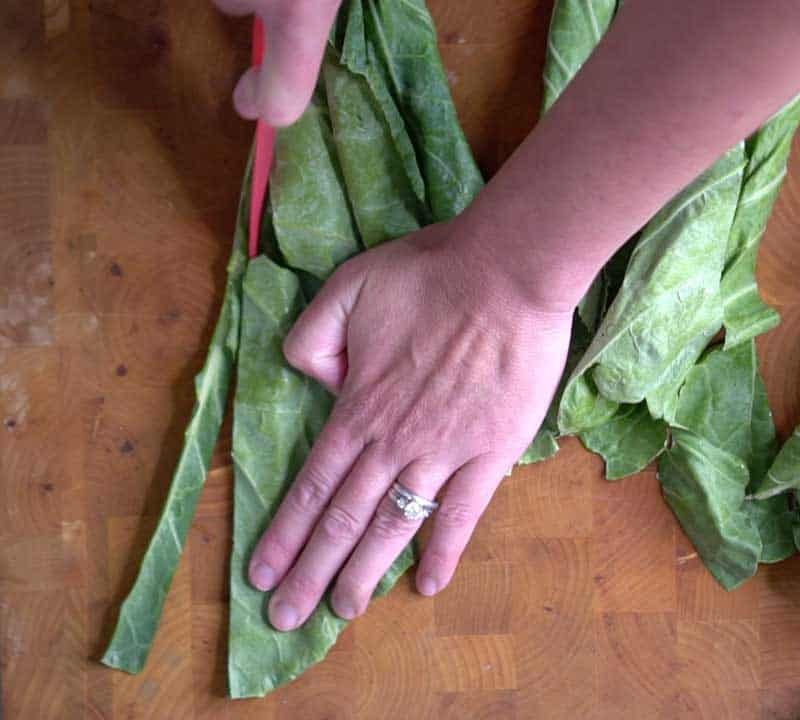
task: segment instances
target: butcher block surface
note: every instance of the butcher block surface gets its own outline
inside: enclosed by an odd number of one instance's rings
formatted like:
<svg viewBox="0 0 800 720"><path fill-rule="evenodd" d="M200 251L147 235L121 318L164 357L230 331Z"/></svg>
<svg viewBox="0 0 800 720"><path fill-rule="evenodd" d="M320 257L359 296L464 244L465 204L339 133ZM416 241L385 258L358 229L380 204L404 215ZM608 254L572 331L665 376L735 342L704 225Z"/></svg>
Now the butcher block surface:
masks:
<svg viewBox="0 0 800 720"><path fill-rule="evenodd" d="M228 97L249 59L249 21L222 18L205 0L4 0L0 5L0 679L3 720L137 719L382 720L698 718L748 720L800 719L800 557L766 568L737 591L726 593L711 579L661 497L653 468L615 484L602 479L602 462L569 439L556 459L515 472L501 487L484 518L450 587L432 600L414 593L410 577L348 628L326 660L265 700L232 701L226 698L226 638L232 495L229 422L225 425L147 668L135 677L98 664L169 485L193 402L193 377L200 368L220 302L237 201L253 126L235 117ZM542 0L430 0L463 126L487 175L496 170L536 122L550 2ZM800 144L796 144L790 170L763 243L758 270L763 294L783 314L782 326L759 339L759 351L778 430L784 438L800 420Z"/></svg>

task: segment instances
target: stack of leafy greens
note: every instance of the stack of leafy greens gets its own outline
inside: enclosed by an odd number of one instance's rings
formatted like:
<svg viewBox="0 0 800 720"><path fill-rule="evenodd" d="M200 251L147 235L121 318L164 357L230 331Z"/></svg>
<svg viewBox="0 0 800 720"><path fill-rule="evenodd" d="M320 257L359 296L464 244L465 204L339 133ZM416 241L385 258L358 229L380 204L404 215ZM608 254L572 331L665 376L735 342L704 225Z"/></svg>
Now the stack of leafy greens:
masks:
<svg viewBox="0 0 800 720"><path fill-rule="evenodd" d="M220 427L234 366L237 372L234 417L235 508L230 597L229 687L232 697L262 696L323 658L345 625L324 600L304 626L288 633L275 632L266 619L267 594L257 591L247 580L248 557L303 462L330 409L332 399L319 385L288 367L281 352L282 341L296 317L336 266L359 251L460 213L481 188L482 180L460 128L438 53L435 30L423 0L347 0L338 15L311 105L297 124L278 132L269 201L263 217L262 255L247 258L250 168L246 172L223 306L204 367L196 381L197 401L168 498L102 662L135 673L143 668L186 537ZM776 324L778 315L760 300L754 274L758 244L784 174L792 137L800 119L800 98L727 153L669 203L608 262L577 309L566 376L544 424L520 462L536 462L557 452L559 435L578 434L587 446L605 457L609 480L639 471L658 456L664 495L710 570L725 587L732 588L756 572L758 562L773 562L794 553L800 534L794 495L800 484L800 431L777 453L774 425L759 372L753 337ZM545 111L555 101L607 30L617 10L617 0L558 0L552 20L545 73ZM410 545L385 576L377 592L386 592L415 559ZM706 347L724 326L725 346Z"/></svg>
<svg viewBox="0 0 800 720"><path fill-rule="evenodd" d="M144 665L183 546L221 424L229 382L235 366L238 375L234 406L233 457L235 468L234 531L230 594L229 686L232 697L261 696L323 658L347 622L337 617L324 600L303 627L288 633L276 632L267 621L268 595L253 588L246 579L249 556L303 462L330 409L333 400L321 386L289 368L281 352L282 341L298 314L336 266L357 252L459 214L484 184L459 124L439 55L435 28L423 0L352 0L345 2L334 26L312 103L299 122L277 134L269 201L263 218L262 255L247 259L250 169L246 172L224 303L204 368L197 380L197 402L169 496L134 586L121 609L118 625L102 662L135 673ZM414 561L413 547L408 547L384 577L377 592L385 593Z"/></svg>
<svg viewBox="0 0 800 720"><path fill-rule="evenodd" d="M557 451L556 437L577 433L587 447L604 457L609 480L635 473L657 458L664 496L710 571L725 588L733 588L754 574L759 562L774 562L796 552L794 538L800 519L796 510L791 465L797 458L794 437L778 458L774 425L758 366L754 337L778 324L779 316L760 299L754 275L758 246L785 172L793 137L800 121L800 97L794 99L747 139L737 144L675 197L608 263L578 307L571 356L574 363L536 441L542 457ZM545 111L556 100L608 29L620 4L617 0L558 0L551 24L545 73ZM724 344L708 348L710 342L724 328Z"/></svg>

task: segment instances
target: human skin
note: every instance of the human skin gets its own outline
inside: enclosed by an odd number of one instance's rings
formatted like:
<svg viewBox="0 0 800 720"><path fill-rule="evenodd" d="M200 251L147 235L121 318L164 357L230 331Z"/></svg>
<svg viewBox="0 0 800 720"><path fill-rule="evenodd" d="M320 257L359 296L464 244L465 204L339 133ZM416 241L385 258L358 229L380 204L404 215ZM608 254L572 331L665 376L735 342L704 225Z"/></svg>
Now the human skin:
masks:
<svg viewBox="0 0 800 720"><path fill-rule="evenodd" d="M477 522L507 470L515 463L542 421L562 371L574 307L606 260L681 188L800 90L800 4L795 0L628 0L600 45L558 101L463 215L355 256L337 270L296 323L283 346L288 361L338 394L333 413L251 559L250 580L262 590L275 589L268 610L274 627L287 631L304 622L335 578L331 601L337 614L349 619L365 611L377 582L421 524L406 520L385 494L396 479L423 497L441 499L416 575L417 590L429 596L446 587ZM339 4L330 0L215 0L222 10L262 14L270 36L266 67L246 73L233 94L240 114L282 126L297 118L311 95L330 23Z"/></svg>

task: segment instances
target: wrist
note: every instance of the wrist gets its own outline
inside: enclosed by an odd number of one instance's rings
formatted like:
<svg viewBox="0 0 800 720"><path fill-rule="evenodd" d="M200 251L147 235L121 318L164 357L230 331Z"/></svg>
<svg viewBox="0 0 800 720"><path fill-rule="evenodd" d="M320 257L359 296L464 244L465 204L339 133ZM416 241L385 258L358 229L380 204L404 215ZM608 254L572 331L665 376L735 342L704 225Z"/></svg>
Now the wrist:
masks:
<svg viewBox="0 0 800 720"><path fill-rule="evenodd" d="M596 260L584 258L575 250L579 245L547 231L544 221L541 230L536 227L537 223L529 221L524 228L514 222L514 216L502 206L481 203L479 199L453 222L455 226L451 235L461 256L470 258L475 265L481 267L484 274L518 304L537 314L556 314L571 313L582 298L602 266Z"/></svg>

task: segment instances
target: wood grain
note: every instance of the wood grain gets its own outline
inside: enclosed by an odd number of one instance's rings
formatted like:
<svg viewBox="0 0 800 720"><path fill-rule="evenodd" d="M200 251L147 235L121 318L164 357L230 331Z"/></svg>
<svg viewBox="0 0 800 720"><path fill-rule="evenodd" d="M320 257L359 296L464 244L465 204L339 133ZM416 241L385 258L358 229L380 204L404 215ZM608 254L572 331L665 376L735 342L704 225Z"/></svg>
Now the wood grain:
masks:
<svg viewBox="0 0 800 720"><path fill-rule="evenodd" d="M228 559L231 525L230 422L226 423L149 664L136 678L106 668L97 662L166 492L193 400L192 388L220 302L231 230L252 127L233 115L229 95L249 53L247 21L225 19L207 3L190 0L6 0L0 8L0 694L3 720L174 718L192 720L295 720L606 718L796 719L800 714L800 558L761 570L756 579L727 594L711 579L660 497L653 470L616 484L602 481L602 463L570 439L556 460L518 471L498 490L451 586L434 600L417 596L408 577L349 629L326 661L265 700L226 700ZM484 171L495 172L537 120L550 1L544 0L431 0L446 66L464 125ZM784 437L800 419L800 140L759 257L759 276L765 297L782 312L783 324L758 342L778 430Z"/></svg>

